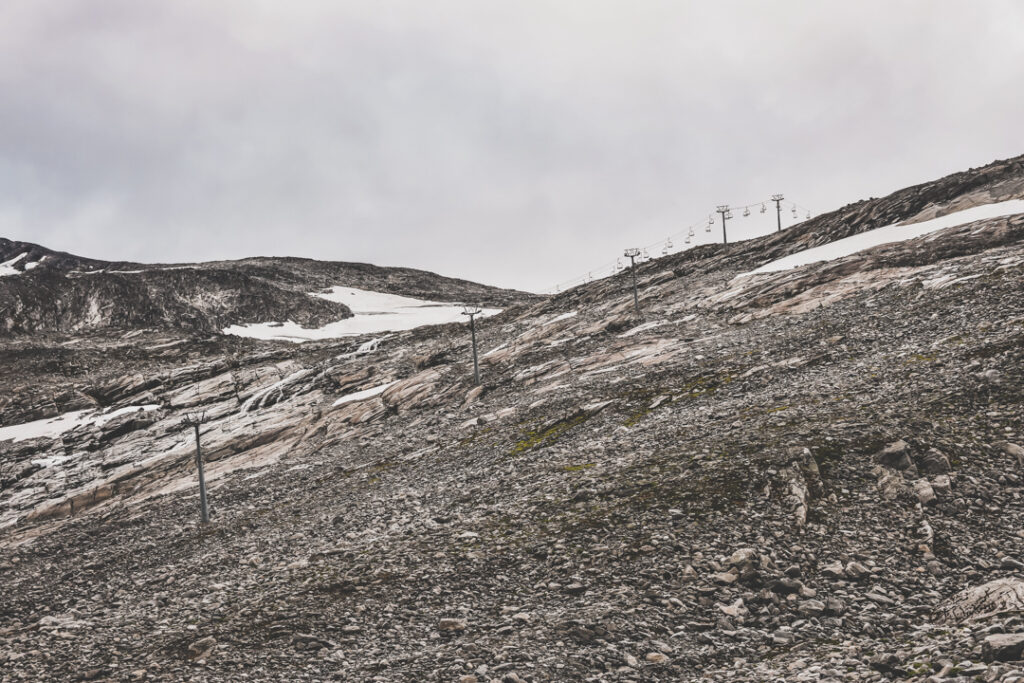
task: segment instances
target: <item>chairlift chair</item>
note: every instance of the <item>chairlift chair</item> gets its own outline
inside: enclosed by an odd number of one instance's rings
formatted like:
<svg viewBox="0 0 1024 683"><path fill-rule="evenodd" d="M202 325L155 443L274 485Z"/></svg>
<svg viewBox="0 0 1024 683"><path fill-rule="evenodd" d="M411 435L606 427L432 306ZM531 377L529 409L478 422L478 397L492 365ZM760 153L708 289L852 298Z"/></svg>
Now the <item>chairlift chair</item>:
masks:
<svg viewBox="0 0 1024 683"><path fill-rule="evenodd" d="M748 207L745 207L742 215L745 217L747 217L750 215L750 211Z"/></svg>
<svg viewBox="0 0 1024 683"><path fill-rule="evenodd" d="M693 228L692 225L689 229L687 237L693 237L695 233Z"/></svg>
<svg viewBox="0 0 1024 683"><path fill-rule="evenodd" d="M792 213L793 218L797 218L798 216L797 210L795 206L794 208L793 206Z"/></svg>
<svg viewBox="0 0 1024 683"><path fill-rule="evenodd" d="M666 250L670 250L673 248L673 244L671 238L670 238L666 240L665 246Z"/></svg>
<svg viewBox="0 0 1024 683"><path fill-rule="evenodd" d="M690 244L693 236L689 235L685 238L685 243L688 244Z"/></svg>
<svg viewBox="0 0 1024 683"><path fill-rule="evenodd" d="M767 211L766 206L764 203L762 203L760 209L760 213L764 214Z"/></svg>

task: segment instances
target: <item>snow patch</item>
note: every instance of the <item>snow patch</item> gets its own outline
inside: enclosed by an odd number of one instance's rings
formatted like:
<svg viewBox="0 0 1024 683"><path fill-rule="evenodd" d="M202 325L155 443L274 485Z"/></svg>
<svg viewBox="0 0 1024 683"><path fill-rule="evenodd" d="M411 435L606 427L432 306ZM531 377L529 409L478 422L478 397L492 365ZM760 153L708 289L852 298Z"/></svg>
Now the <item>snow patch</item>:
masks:
<svg viewBox="0 0 1024 683"><path fill-rule="evenodd" d="M22 272L12 267L23 259L28 256L28 252L25 252L7 261L0 264L0 277L4 277L14 275L18 275Z"/></svg>
<svg viewBox="0 0 1024 683"><path fill-rule="evenodd" d="M864 250L887 244L910 240L943 229L981 220L990 219L1024 212L1024 200L1015 199L974 207L929 220L913 224L896 223L838 240L781 258L739 276L782 271L814 263L839 259Z"/></svg>
<svg viewBox="0 0 1024 683"><path fill-rule="evenodd" d="M32 422L8 426L0 428L0 442L10 440L16 442L38 438L55 438L81 425L93 424L101 427L111 420L121 415L133 412L148 412L160 408L158 404L139 406L129 406L109 412L96 414L89 410L72 411L52 418L46 418Z"/></svg>
<svg viewBox="0 0 1024 683"><path fill-rule="evenodd" d="M298 342L407 330L427 325L445 324L465 320L461 305L422 300L384 293L337 286L328 291L310 294L316 297L345 304L353 311L354 317L330 323L320 328L304 328L292 321L282 322L267 322L231 326L222 330L224 334L268 340L281 340ZM499 313L501 309L483 309L480 316L487 317Z"/></svg>
<svg viewBox="0 0 1024 683"><path fill-rule="evenodd" d="M397 380L379 386L353 393L345 395L339 398L332 404L334 407L352 402L365 400L381 394L389 387L397 383Z"/></svg>

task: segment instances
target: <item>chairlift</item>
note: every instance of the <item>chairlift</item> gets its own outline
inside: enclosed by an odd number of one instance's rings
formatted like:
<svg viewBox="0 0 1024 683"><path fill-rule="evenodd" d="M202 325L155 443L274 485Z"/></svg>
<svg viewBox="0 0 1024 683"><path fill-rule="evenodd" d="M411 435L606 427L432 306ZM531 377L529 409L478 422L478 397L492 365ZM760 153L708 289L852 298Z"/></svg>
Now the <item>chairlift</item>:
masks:
<svg viewBox="0 0 1024 683"><path fill-rule="evenodd" d="M673 244L671 238L666 239L665 248L666 250L670 250L673 248ZM691 231L692 233L692 229L691 227Z"/></svg>
<svg viewBox="0 0 1024 683"><path fill-rule="evenodd" d="M695 233L693 228L692 225L689 229L687 237L693 237Z"/></svg>
<svg viewBox="0 0 1024 683"><path fill-rule="evenodd" d="M690 244L693 236L689 235L685 238L685 243L688 244Z"/></svg>
<svg viewBox="0 0 1024 683"><path fill-rule="evenodd" d="M763 202L760 207L760 213L764 214L767 211L766 206Z"/></svg>
<svg viewBox="0 0 1024 683"><path fill-rule="evenodd" d="M745 207L742 215L745 217L747 217L750 215L750 211L748 207Z"/></svg>
<svg viewBox="0 0 1024 683"><path fill-rule="evenodd" d="M668 255L669 251L668 247L667 246L663 248L661 252L662 256L664 256Z"/></svg>
<svg viewBox="0 0 1024 683"><path fill-rule="evenodd" d="M795 205L792 209L792 215L794 219L798 217L798 213L796 208Z"/></svg>
<svg viewBox="0 0 1024 683"><path fill-rule="evenodd" d="M733 217L731 210L727 210L725 214L725 218L728 219L732 219Z"/></svg>
<svg viewBox="0 0 1024 683"><path fill-rule="evenodd" d="M806 215L805 219L809 220L811 217L811 213L808 211L806 214Z"/></svg>
<svg viewBox="0 0 1024 683"><path fill-rule="evenodd" d="M642 250L642 259L647 262L651 258L647 249L646 248Z"/></svg>
<svg viewBox="0 0 1024 683"><path fill-rule="evenodd" d="M714 218L709 214L708 224L709 226L713 226L715 221L714 222Z"/></svg>

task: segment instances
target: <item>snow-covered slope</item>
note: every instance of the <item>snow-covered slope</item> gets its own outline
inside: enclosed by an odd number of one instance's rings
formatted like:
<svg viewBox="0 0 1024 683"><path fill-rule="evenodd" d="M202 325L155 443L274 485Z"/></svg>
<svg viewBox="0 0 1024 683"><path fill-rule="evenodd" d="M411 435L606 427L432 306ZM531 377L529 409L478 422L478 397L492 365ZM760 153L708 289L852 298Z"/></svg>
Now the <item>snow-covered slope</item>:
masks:
<svg viewBox="0 0 1024 683"><path fill-rule="evenodd" d="M841 239L775 260L743 275L783 271L813 263L838 259L870 248L920 237L939 230L980 220L1024 213L1024 200L1014 199L1006 201L977 206L914 224L896 223Z"/></svg>
<svg viewBox="0 0 1024 683"><path fill-rule="evenodd" d="M445 324L467 319L462 313L462 305L429 301L379 292L336 286L327 292L315 293L310 296L345 304L352 310L354 317L333 322L318 328L305 328L294 322L268 322L229 326L222 331L226 334L268 340L280 340L300 342L383 332L408 330L426 325ZM481 316L486 317L498 313L501 309L483 309Z"/></svg>

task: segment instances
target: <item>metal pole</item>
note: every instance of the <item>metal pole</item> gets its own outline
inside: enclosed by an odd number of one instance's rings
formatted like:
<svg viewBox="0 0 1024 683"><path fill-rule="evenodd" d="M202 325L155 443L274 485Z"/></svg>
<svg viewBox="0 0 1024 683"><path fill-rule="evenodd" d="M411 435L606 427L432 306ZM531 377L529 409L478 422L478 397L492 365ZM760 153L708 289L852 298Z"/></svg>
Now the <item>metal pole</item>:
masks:
<svg viewBox="0 0 1024 683"><path fill-rule="evenodd" d="M640 250L636 248L630 248L625 250L624 255L631 259L631 268L630 266L632 280L634 303L636 313L638 318L642 318L638 298L638 290L635 265L635 258L641 254Z"/></svg>
<svg viewBox="0 0 1024 683"><path fill-rule="evenodd" d="M781 202L784 198L782 194L774 194L770 199L776 203L777 211L777 231L781 233Z"/></svg>
<svg viewBox="0 0 1024 683"><path fill-rule="evenodd" d="M467 305L463 305L462 315L469 315L470 321L473 356L474 378L475 386L480 386L480 380L477 346L477 341L475 331L475 315L479 314L483 311L479 307Z"/></svg>
<svg viewBox="0 0 1024 683"><path fill-rule="evenodd" d="M474 377L475 385L480 385L480 380L477 350L477 343L475 331L475 315L470 315L471 331L473 351Z"/></svg>
<svg viewBox="0 0 1024 683"><path fill-rule="evenodd" d="M198 470L198 474L200 494L201 514L201 520L204 524L209 523L209 519L205 478L203 461L201 452L200 439L200 423L195 421L194 425L196 444L196 459Z"/></svg>
<svg viewBox="0 0 1024 683"><path fill-rule="evenodd" d="M717 212L721 214L722 218L723 240L723 244L728 244L727 240L726 221L729 216L729 205L719 205L716 209Z"/></svg>

